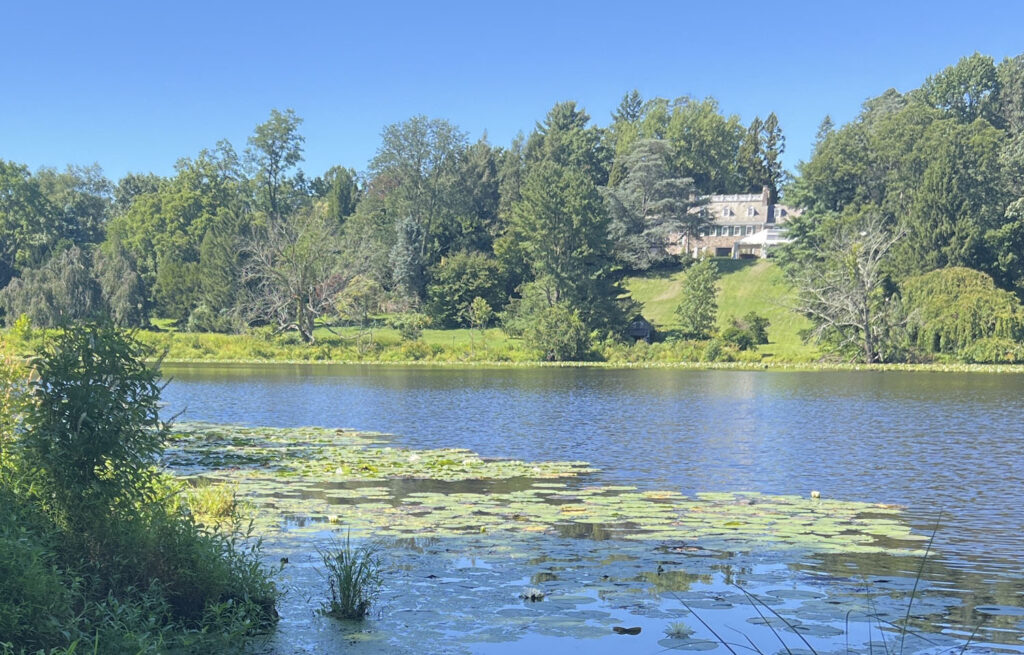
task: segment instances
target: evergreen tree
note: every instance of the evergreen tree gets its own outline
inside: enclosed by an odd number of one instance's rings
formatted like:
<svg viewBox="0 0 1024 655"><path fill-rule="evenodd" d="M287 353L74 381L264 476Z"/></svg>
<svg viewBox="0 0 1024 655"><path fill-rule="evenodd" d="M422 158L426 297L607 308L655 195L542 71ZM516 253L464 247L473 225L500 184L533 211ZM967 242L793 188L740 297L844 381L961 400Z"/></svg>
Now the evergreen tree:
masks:
<svg viewBox="0 0 1024 655"><path fill-rule="evenodd" d="M642 270L669 257L665 249L671 238L681 235L695 235L699 229L709 221L707 214L699 208L704 202L699 198L693 179L672 177L670 144L663 140L644 139L637 142L622 163L623 170L628 171L620 186L605 190L605 197L611 219L611 234L615 242L616 258L631 269Z"/></svg>
<svg viewBox="0 0 1024 655"><path fill-rule="evenodd" d="M714 332L717 315L717 292L718 268L716 262L710 258L705 258L692 266L687 272L683 285L681 301L674 311L679 323L680 337L692 339L706 339Z"/></svg>

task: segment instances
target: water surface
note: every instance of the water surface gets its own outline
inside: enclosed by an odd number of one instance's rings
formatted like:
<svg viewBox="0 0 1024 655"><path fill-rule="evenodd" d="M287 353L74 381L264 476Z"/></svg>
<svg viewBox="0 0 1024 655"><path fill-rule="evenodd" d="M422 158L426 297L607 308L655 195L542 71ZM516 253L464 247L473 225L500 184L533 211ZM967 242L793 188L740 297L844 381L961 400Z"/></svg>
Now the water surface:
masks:
<svg viewBox="0 0 1024 655"><path fill-rule="evenodd" d="M454 369L303 365L166 366L165 371L173 380L164 392L168 414L180 413L183 419L271 426L342 426L393 434L395 445L415 448L466 447L484 456L540 460L585 460L600 468L601 482L684 492L737 491L805 495L816 489L825 497L906 505L908 518L923 532L930 532L941 513L931 565L932 582L969 598L972 605L1024 606L1022 570L1024 511L1024 376L974 373L717 371L609 369ZM825 568L836 574L853 561L831 562L819 557L800 566L809 571ZM1021 644L1011 621L1010 633L998 641ZM861 562L860 574L879 563Z"/></svg>

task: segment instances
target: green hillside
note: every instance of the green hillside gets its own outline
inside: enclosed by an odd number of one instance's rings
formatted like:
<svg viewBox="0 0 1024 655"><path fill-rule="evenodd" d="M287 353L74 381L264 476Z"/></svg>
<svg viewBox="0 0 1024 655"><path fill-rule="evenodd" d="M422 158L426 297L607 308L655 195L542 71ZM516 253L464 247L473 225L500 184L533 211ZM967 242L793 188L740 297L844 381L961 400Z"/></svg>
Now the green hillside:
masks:
<svg viewBox="0 0 1024 655"><path fill-rule="evenodd" d="M803 344L799 332L810 327L810 321L790 309L792 291L778 266L769 260L744 260L716 259L720 273L718 300L718 321L720 326L726 326L732 317L740 317L751 311L768 318L770 322L768 332L770 343L759 347L760 352L778 359L790 361L808 361L817 358L817 348ZM660 329L671 329L676 323L673 311L679 302L685 271L661 272L626 278L623 283L631 296L643 305L643 314Z"/></svg>

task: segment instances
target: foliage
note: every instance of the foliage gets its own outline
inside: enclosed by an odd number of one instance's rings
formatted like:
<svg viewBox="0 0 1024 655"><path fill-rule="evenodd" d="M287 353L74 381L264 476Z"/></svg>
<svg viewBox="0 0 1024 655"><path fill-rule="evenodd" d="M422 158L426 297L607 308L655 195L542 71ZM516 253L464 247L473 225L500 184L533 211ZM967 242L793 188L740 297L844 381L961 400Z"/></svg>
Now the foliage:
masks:
<svg viewBox="0 0 1024 655"><path fill-rule="evenodd" d="M507 267L514 269L518 267L514 260L519 259L530 273L533 282L542 285L549 306L564 301L580 312L583 322L590 328L618 326L623 320L623 309L617 305L614 281L609 275L611 259L611 243L608 237L608 217L596 187L581 171L546 160L533 165L520 189L521 199L513 208L508 231L502 238L505 258Z"/></svg>
<svg viewBox="0 0 1024 655"><path fill-rule="evenodd" d="M754 344L768 344L768 339L767 330L770 325L770 321L766 317L758 315L756 312L751 311L746 314L739 320L734 319L733 324L742 329L750 333Z"/></svg>
<svg viewBox="0 0 1024 655"><path fill-rule="evenodd" d="M177 501L181 486L157 474L153 467L165 435L156 411L160 388L155 370L144 364L141 344L114 329L85 326L66 330L53 337L34 362L31 376L6 359L0 367L1 428L6 453L0 467L0 630L13 649L74 649L85 642L104 652L163 652L187 647L218 650L274 620L275 589L259 560L259 542L251 542L232 515L225 531L202 529Z"/></svg>
<svg viewBox="0 0 1024 655"><path fill-rule="evenodd" d="M679 333L684 338L704 339L708 337L714 329L717 313L716 294L717 296L716 284L718 280L718 269L713 259L706 258L693 265L687 272L683 285L682 298L675 311L679 326Z"/></svg>
<svg viewBox="0 0 1024 655"><path fill-rule="evenodd" d="M179 159L174 177L161 181L150 180L130 185L131 202L114 216L107 226L107 240L115 242L124 249L151 295L146 309L154 308L160 315L184 323L195 307L208 301L202 294L201 276L209 271L198 270L203 239L210 228L222 222L225 214L246 215L255 200L247 197L247 183L236 153L228 142L220 142L214 150L202 150L196 157Z"/></svg>
<svg viewBox="0 0 1024 655"><path fill-rule="evenodd" d="M780 188L785 180L785 174L782 168L781 157L785 149L785 140L776 116L773 111L764 121L755 116L739 145L737 153L737 169L745 192L758 193L766 186L769 190L769 201L773 203L777 201Z"/></svg>
<svg viewBox="0 0 1024 655"><path fill-rule="evenodd" d="M355 212L361 193L358 175L354 169L335 166L327 171L323 176L315 179L311 182L311 190L317 197L325 199L327 204L327 215L337 221L340 225Z"/></svg>
<svg viewBox="0 0 1024 655"><path fill-rule="evenodd" d="M98 166L86 167L69 166L64 172L43 168L33 175L24 166L0 160L0 289L7 285L10 279L28 269L40 267L58 251L76 245L83 248L102 240L102 232L110 210L110 186Z"/></svg>
<svg viewBox="0 0 1024 655"><path fill-rule="evenodd" d="M269 119L255 128L248 140L249 148L245 154L258 187L257 200L259 205L272 221L280 221L297 209L301 202L299 197L302 184L301 170L292 178L287 174L302 161L302 145L305 139L297 131L303 120L290 108L283 112L272 108Z"/></svg>
<svg viewBox="0 0 1024 655"><path fill-rule="evenodd" d="M961 58L956 65L948 67L939 73L928 77L920 89L920 93L925 102L951 116L961 122L968 123L982 117L992 120L994 104L999 95L999 84L993 58L976 53L970 56Z"/></svg>
<svg viewBox="0 0 1024 655"><path fill-rule="evenodd" d="M314 342L314 324L317 318L334 313L337 294L345 288L352 276L342 265L339 255L340 242L336 225L318 209L300 211L286 220L272 222L249 241L246 251L247 259L242 277L250 293L242 306L249 323L271 323L280 331L295 330L306 344Z"/></svg>
<svg viewBox="0 0 1024 655"><path fill-rule="evenodd" d="M471 327L482 330L490 323L495 314L489 303L483 298L477 296L472 301L466 311L466 317Z"/></svg>
<svg viewBox="0 0 1024 655"><path fill-rule="evenodd" d="M768 319L753 312L749 312L741 318L732 318L729 325L721 331L720 336L723 341L734 346L739 350L748 350L756 346L768 343L767 329L770 324Z"/></svg>
<svg viewBox="0 0 1024 655"><path fill-rule="evenodd" d="M348 533L343 541L320 553L329 590L329 599L321 608L322 613L340 619L361 619L365 617L379 593L382 581L380 550L379 545L372 543L364 544L354 547L351 542L351 537Z"/></svg>
<svg viewBox="0 0 1024 655"><path fill-rule="evenodd" d="M12 450L16 436L20 433L22 417L29 404L28 389L27 385L30 375L26 365L15 353L13 344L0 339L0 487L10 472Z"/></svg>
<svg viewBox="0 0 1024 655"><path fill-rule="evenodd" d="M547 361L564 361L584 359L590 347L589 335L578 311L570 308L566 302L557 303L545 307L532 317L523 334L524 343L530 348L540 354L540 359Z"/></svg>
<svg viewBox="0 0 1024 655"><path fill-rule="evenodd" d="M794 281L798 291L797 307L815 323L808 336L838 353L869 364L901 357L905 317L897 296L891 288L884 267L893 247L901 237L902 233L892 231L876 213L869 211L848 221L832 225L832 233L826 242L820 259L809 261L795 276Z"/></svg>
<svg viewBox="0 0 1024 655"><path fill-rule="evenodd" d="M162 447L165 429L157 414L160 389L157 373L143 362L148 353L135 340L108 329L89 326L62 331L47 346L34 365L35 376L30 391L32 402L24 414L25 431L18 448L26 470L33 471L38 492L49 508L56 523L72 531L89 531L91 521L117 507L126 508L147 498L151 488L151 466Z"/></svg>
<svg viewBox="0 0 1024 655"><path fill-rule="evenodd" d="M645 270L653 264L670 258L665 249L671 236L694 235L711 220L699 207L704 201L698 200L693 178L673 177L671 170L669 142L641 138L621 161L625 176L617 187L606 190L605 199L611 219L610 229L615 240L615 256L623 264L635 270Z"/></svg>
<svg viewBox="0 0 1024 655"><path fill-rule="evenodd" d="M430 270L430 281L426 288L428 301L425 308L435 324L449 328L469 325L468 312L474 298L480 297L491 306L500 308L503 304L505 283L499 262L483 253L462 251L443 258Z"/></svg>
<svg viewBox="0 0 1024 655"><path fill-rule="evenodd" d="M99 286L101 300L108 316L113 324L120 327L142 327L148 324L148 317L146 310L148 299L146 289L132 259L125 249L116 242L107 241L95 251L93 259L93 274Z"/></svg>
<svg viewBox="0 0 1024 655"><path fill-rule="evenodd" d="M965 362L987 364L1019 364L1024 363L1024 345L1019 341L996 337L978 339L960 351L960 356Z"/></svg>
<svg viewBox="0 0 1024 655"><path fill-rule="evenodd" d="M524 155L529 170L542 161L577 172L596 186L604 185L607 181L611 154L602 141L602 131L594 125L587 126L591 117L573 101L556 104L538 124L526 143Z"/></svg>
<svg viewBox="0 0 1024 655"><path fill-rule="evenodd" d="M910 336L921 351L933 353L957 354L983 339L995 339L1018 341L1024 336L1024 308L1014 295L995 287L991 277L981 272L965 268L954 267L940 270L904 280L901 286L904 306L910 317Z"/></svg>
<svg viewBox="0 0 1024 655"><path fill-rule="evenodd" d="M384 297L384 291L380 284L368 276L362 275L356 275L335 297L336 310L341 317L347 320L353 321L362 328L369 327L371 315L378 312Z"/></svg>
<svg viewBox="0 0 1024 655"><path fill-rule="evenodd" d="M33 324L42 327L53 327L76 321L92 319L102 314L100 287L92 276L87 255L76 245L67 250L55 255L41 268L24 270L21 277L13 279L0 293L0 304L11 321L23 314L28 316Z"/></svg>
<svg viewBox="0 0 1024 655"><path fill-rule="evenodd" d="M244 324L239 298L244 297L244 274L246 237L252 229L247 216L230 211L221 211L213 220L202 239L199 250L198 281L198 292L199 305L193 309L189 317L188 329L219 332L240 331Z"/></svg>
<svg viewBox="0 0 1024 655"><path fill-rule="evenodd" d="M422 335L423 329L432 323L430 317L424 314L415 312L406 312L390 316L388 320L389 324L398 331L404 341L414 341L419 339Z"/></svg>
<svg viewBox="0 0 1024 655"><path fill-rule="evenodd" d="M480 224L469 208L468 189L459 173L467 147L465 133L447 121L416 116L404 122L388 125L381 133L382 142L369 166L373 176L362 211L376 214L382 228L374 237L376 247L386 253L393 285L417 301L423 298L427 269L439 261L442 255L470 245Z"/></svg>

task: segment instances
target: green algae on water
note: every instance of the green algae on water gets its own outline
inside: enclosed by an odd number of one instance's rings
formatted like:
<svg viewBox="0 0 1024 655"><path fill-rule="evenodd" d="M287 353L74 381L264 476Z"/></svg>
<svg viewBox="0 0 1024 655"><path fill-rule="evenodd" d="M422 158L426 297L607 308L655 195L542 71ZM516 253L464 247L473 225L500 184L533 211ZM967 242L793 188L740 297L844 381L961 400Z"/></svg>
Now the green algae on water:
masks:
<svg viewBox="0 0 1024 655"><path fill-rule="evenodd" d="M731 550L763 548L797 548L819 552L888 552L921 556L920 536L901 520L896 507L859 502L742 492L700 493L691 498L671 490L640 490L631 486L596 484L592 479L595 469L583 461L531 462L484 458L467 449L418 450L392 447L386 435L321 428L261 428L189 423L177 425L163 464L180 474L236 484L240 495L253 503L260 530L315 530L318 523L345 523L354 533L395 538L449 537L472 534L539 533L596 539L666 542L684 548L689 544L719 543Z"/></svg>

